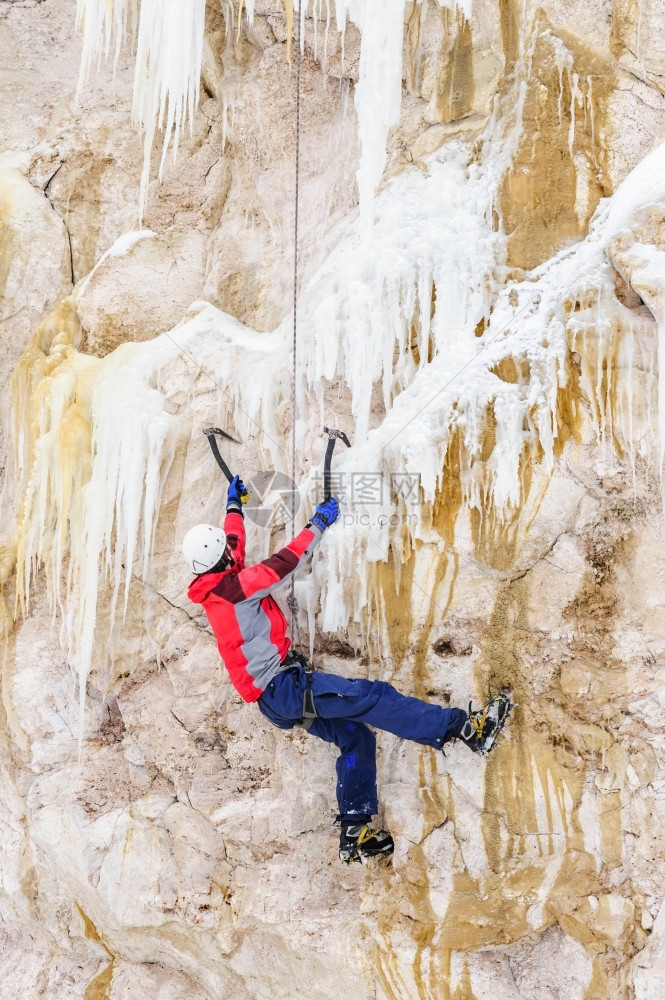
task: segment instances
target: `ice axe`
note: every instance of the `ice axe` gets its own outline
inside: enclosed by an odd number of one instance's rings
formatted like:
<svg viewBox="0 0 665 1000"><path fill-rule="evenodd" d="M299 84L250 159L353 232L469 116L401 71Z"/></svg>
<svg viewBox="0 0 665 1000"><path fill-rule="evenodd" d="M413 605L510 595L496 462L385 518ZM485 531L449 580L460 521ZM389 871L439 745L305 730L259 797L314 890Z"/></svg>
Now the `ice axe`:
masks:
<svg viewBox="0 0 665 1000"><path fill-rule="evenodd" d="M203 428L203 433L207 436L209 444L216 462L229 482L233 480L233 474L221 455L215 436L220 435L236 445L241 443L229 434L220 428L214 427ZM247 492L240 497L243 504L247 503L251 494Z"/></svg>
<svg viewBox="0 0 665 1000"><path fill-rule="evenodd" d="M342 431L335 429L324 427L324 431L328 436L328 441L324 461L324 503L331 498L331 463L336 441L341 440L348 448L352 447L346 434Z"/></svg>

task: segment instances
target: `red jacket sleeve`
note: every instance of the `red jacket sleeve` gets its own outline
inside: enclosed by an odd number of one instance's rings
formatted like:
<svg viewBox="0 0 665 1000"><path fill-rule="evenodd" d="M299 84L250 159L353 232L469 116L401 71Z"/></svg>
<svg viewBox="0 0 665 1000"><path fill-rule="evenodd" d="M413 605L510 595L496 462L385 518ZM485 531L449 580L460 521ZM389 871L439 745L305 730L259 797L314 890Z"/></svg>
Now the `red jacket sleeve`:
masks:
<svg viewBox="0 0 665 1000"><path fill-rule="evenodd" d="M223 597L235 604L250 598L262 598L275 588L287 580L296 569L309 558L321 537L321 531L315 526L303 530L286 546L265 560L255 565L241 569L239 573L230 575L221 581L219 586L224 589Z"/></svg>
<svg viewBox="0 0 665 1000"><path fill-rule="evenodd" d="M231 512L225 516L223 529L227 537L228 544L231 549L236 564L242 569L245 562L246 540L244 521L243 516L236 512Z"/></svg>

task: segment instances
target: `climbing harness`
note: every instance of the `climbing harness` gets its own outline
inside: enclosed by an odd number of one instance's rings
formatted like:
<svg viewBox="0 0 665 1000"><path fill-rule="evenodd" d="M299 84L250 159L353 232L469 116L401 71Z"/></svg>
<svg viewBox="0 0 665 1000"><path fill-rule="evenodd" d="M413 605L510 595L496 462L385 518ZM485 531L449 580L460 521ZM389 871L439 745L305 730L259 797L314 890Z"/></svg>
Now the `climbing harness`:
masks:
<svg viewBox="0 0 665 1000"><path fill-rule="evenodd" d="M306 730L310 729L311 725L318 716L315 705L312 688L313 666L302 652L291 648L282 664L282 670L287 670L299 665L303 668L305 675L305 687L303 693L303 703L302 718L295 723Z"/></svg>
<svg viewBox="0 0 665 1000"><path fill-rule="evenodd" d="M233 480L233 474L221 455L215 436L219 435L236 444L242 443L221 429L214 427L208 427L202 431L207 437L214 457L218 465L229 482ZM251 494L247 492L240 497L243 504L249 500Z"/></svg>

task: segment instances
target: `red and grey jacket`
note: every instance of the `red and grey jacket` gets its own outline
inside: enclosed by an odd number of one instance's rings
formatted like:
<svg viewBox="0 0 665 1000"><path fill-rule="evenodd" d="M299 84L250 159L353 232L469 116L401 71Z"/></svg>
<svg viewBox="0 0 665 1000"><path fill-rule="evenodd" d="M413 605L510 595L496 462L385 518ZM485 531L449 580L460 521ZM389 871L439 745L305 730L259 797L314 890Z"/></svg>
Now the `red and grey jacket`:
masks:
<svg viewBox="0 0 665 1000"><path fill-rule="evenodd" d="M291 642L286 636L287 621L270 592L284 582L312 553L321 536L320 530L315 526L304 528L288 545L260 563L245 568L245 531L242 514L232 512L226 515L224 529L235 560L234 566L220 573L205 573L195 578L188 588L188 597L194 602L202 604L217 640L219 651L235 688L246 702L256 701L280 669Z"/></svg>

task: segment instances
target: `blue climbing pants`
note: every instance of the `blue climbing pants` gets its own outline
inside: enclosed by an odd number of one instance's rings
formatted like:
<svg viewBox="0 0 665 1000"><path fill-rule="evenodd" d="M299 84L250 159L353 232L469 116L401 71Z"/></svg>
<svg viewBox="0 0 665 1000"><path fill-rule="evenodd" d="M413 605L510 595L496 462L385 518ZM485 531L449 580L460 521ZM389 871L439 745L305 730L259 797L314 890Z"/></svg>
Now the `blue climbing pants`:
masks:
<svg viewBox="0 0 665 1000"><path fill-rule="evenodd" d="M315 672L311 676L311 684L317 716L309 729L309 733L337 746L340 751L336 766L339 819L343 825L368 821L378 810L376 779L376 740L368 725L439 750L446 741L458 735L467 717L465 712L456 708L443 708L400 693L388 682L345 678L334 674ZM290 667L276 675L257 702L260 712L278 728L290 729L302 720L306 673L300 664Z"/></svg>

